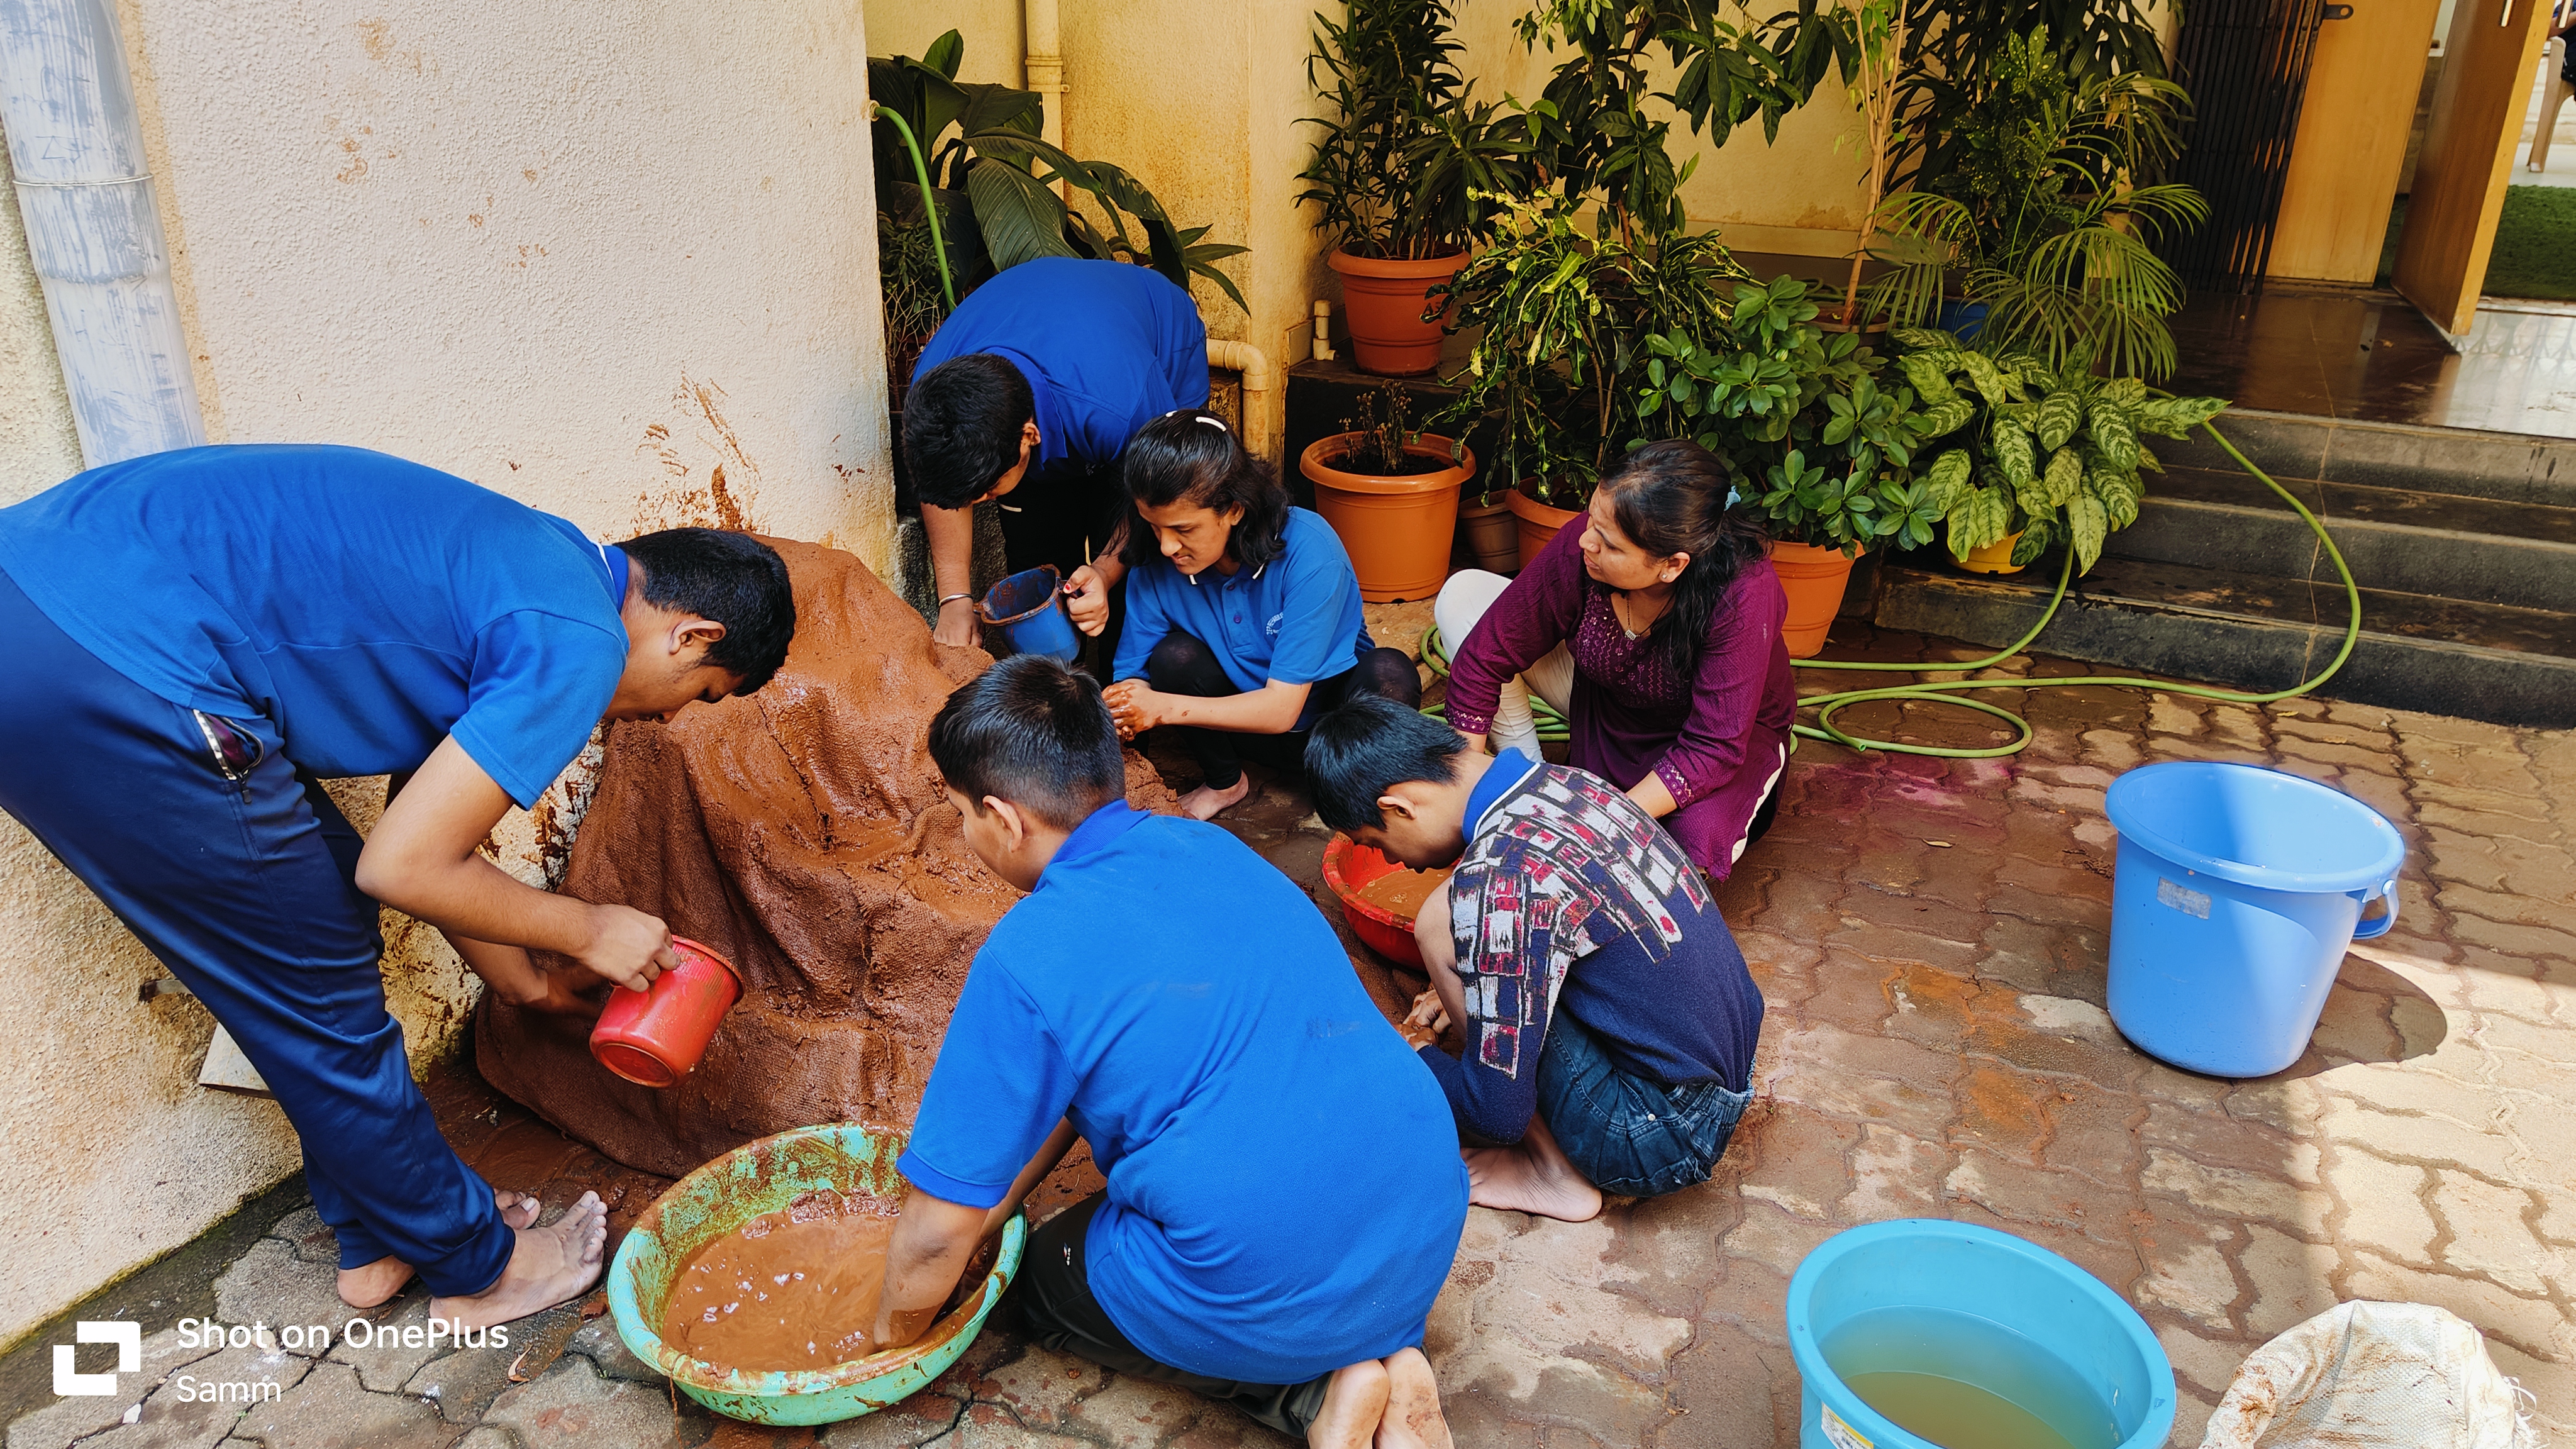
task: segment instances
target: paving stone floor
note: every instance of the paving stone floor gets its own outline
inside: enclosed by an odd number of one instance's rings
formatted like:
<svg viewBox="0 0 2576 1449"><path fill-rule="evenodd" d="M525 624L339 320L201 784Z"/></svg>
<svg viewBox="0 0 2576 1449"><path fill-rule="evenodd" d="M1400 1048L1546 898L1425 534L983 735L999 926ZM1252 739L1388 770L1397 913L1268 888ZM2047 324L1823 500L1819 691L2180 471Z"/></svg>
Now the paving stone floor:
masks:
<svg viewBox="0 0 2576 1449"><path fill-rule="evenodd" d="M2008 761L1860 755L1811 743L1791 763L1778 825L1719 894L1768 1000L1756 1102L1710 1184L1574 1225L1474 1210L1428 1340L1460 1446L1754 1446L1795 1443L1799 1387L1781 1326L1786 1280L1802 1255L1843 1226L1910 1214L1985 1222L2065 1254L2141 1309L2173 1358L2184 1400L2173 1442L2190 1446L2242 1357L2272 1335L2346 1297L2429 1301L2477 1323L2499 1365L2534 1394L2544 1436L2576 1434L2576 896L2576 738L2314 701L2244 709L2163 694L2036 686L1995 697L2033 722L2033 747ZM1230 1412L987 1332L957 1367L898 1409L819 1431L756 1431L701 1412L625 1353L596 1297L520 1326L511 1349L184 1349L171 1328L148 1338L145 1373L119 1398L53 1401L9 1425L7 1449L356 1446L973 1445L1284 1445ZM2102 791L2121 770L2166 758L2265 762L2347 789L2394 820L2411 844L2397 929L2349 956L2307 1056L2262 1081L2211 1080L2166 1067L2125 1045L2102 1008L2114 838ZM451 1137L503 1185L603 1190L622 1229L661 1186L564 1142L461 1072L435 1084ZM227 1264L211 1285L222 1320L338 1324L331 1234L300 1207ZM1323 837L1296 791L1271 783L1228 823L1318 896ZM1845 728L1957 744L1991 739L1984 719L1885 704L1847 713ZM1968 659L1970 650L1845 624L1832 652L1845 658ZM182 1401L189 1382L274 1381L282 1397L252 1406ZM1381 639L1413 639L1426 609L1372 610ZM1418 984L1364 962L1373 992L1390 1005ZM424 1317L417 1289L372 1316L400 1327ZM2007 670L2039 679L2077 666L2023 658Z"/></svg>

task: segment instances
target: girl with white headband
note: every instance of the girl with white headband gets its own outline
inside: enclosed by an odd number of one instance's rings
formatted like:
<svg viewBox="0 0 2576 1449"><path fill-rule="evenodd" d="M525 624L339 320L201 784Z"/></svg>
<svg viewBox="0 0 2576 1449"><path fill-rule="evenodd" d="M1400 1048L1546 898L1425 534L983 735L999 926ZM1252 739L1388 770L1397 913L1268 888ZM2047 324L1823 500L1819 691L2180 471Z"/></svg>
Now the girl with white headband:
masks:
<svg viewBox="0 0 2576 1449"><path fill-rule="evenodd" d="M1205 778L1182 802L1196 818L1208 819L1249 794L1244 759L1283 770L1301 770L1306 726L1357 692L1419 705L1420 685L1415 664L1399 650L1377 647L1364 628L1357 579L1339 538L1317 514L1293 507L1269 467L1247 453L1221 419L1201 409L1182 409L1162 415L1137 433L1124 452L1123 477L1130 504L1125 546L1127 615L1106 697L1124 738L1161 725L1175 727Z"/></svg>

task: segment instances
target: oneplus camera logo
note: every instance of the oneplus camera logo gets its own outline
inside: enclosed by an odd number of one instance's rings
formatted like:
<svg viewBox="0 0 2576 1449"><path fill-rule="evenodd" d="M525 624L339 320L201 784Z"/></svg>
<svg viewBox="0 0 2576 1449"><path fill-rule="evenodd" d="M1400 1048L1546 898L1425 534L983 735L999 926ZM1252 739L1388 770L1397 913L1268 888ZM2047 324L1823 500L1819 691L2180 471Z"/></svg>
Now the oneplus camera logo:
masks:
<svg viewBox="0 0 2576 1449"><path fill-rule="evenodd" d="M53 1351L53 1389L58 1396L112 1396L118 1393L118 1374L136 1372L142 1368L142 1336L140 1323L129 1321L82 1321L76 1323L75 1342L85 1344L115 1344L119 1350L116 1370L110 1372L84 1373L75 1372L75 1348L70 1345L55 1345Z"/></svg>

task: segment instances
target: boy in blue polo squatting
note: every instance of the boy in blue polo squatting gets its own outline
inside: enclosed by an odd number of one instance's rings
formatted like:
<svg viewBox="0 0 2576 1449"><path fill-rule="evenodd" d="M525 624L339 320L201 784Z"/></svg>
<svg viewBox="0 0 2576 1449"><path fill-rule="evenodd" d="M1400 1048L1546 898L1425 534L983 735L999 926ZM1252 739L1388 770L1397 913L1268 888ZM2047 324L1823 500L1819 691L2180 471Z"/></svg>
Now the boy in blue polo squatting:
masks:
<svg viewBox="0 0 2576 1449"><path fill-rule="evenodd" d="M1430 1369L1418 1346L1463 1228L1468 1186L1440 1089L1361 988L1332 930L1296 885L1220 827L1131 810L1118 735L1096 684L1047 656L1006 659L954 693L930 726L929 747L976 856L1027 896L996 927L970 969L900 1167L912 1186L890 1244L876 1343L907 1343L927 1327L973 1252L1081 1137L1108 1186L1032 1233L1012 1295L1022 1326L1041 1345L1232 1403L1268 1426L1332 1449L1450 1445Z"/></svg>
<svg viewBox="0 0 2576 1449"><path fill-rule="evenodd" d="M637 910L548 893L511 879L477 850L510 805L531 806L606 719L667 718L689 704L756 689L780 666L794 629L794 602L782 560L750 536L684 528L601 546L569 523L437 470L353 447L242 445L167 451L94 469L0 513L0 616L24 690L0 719L0 804L82 879L230 1031L297 1129L314 1206L339 1237L341 1297L362 1309L389 1300L418 1270L437 1318L484 1329L580 1295L600 1276L605 1209L587 1193L553 1224L536 1227L537 1204L493 1191L446 1144L414 1078L379 975L379 902L440 928L490 988L533 1008L596 1016L599 981L642 989L675 960L665 923ZM324 778L394 775L381 821L363 842L321 787ZM527 947L571 956L574 973L539 972Z"/></svg>
<svg viewBox="0 0 2576 1449"><path fill-rule="evenodd" d="M975 504L999 499L1008 567L1013 573L1052 563L1065 575L1068 610L1087 633L1100 634L1110 618L1108 593L1125 575L1116 548L1125 502L1117 465L1122 448L1147 421L1174 408L1203 406L1209 398L1205 327L1189 294L1149 269L1118 261L1039 258L1006 268L974 290L941 325L920 356L903 405L903 460L919 501L938 603L934 637L945 644L972 644L978 639L970 576Z"/></svg>

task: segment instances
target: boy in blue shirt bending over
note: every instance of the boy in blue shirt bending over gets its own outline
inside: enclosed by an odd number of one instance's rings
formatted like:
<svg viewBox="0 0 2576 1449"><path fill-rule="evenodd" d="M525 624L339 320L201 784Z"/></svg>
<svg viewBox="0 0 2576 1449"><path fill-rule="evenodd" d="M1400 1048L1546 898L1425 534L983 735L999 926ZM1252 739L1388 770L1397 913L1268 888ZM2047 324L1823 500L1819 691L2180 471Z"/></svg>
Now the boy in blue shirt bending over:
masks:
<svg viewBox="0 0 2576 1449"><path fill-rule="evenodd" d="M1013 1295L1022 1326L1038 1344L1235 1404L1266 1425L1333 1449L1450 1445L1429 1365L1417 1347L1463 1228L1468 1186L1439 1089L1359 986L1331 929L1295 885L1221 828L1128 808L1119 738L1097 685L1047 656L1016 656L957 690L931 724L929 745L977 858L1027 896L997 925L966 980L900 1167L912 1186L890 1245L876 1343L907 1343L927 1327L979 1242L1052 1170L1077 1136L1088 1142L1108 1187L1032 1233ZM1265 947L1254 970L1242 955L1247 938Z"/></svg>
<svg viewBox="0 0 2576 1449"><path fill-rule="evenodd" d="M1472 1146L1466 1152L1474 1204L1583 1222L1601 1211L1603 1192L1650 1197L1705 1181L1748 1103L1763 1001L1698 869L1645 810L1601 778L1507 749L1495 757L1469 751L1455 729L1383 699L1359 696L1315 723L1306 762L1322 822L1419 870L1455 863L1455 870L1417 913L1416 934L1434 989L1419 1000L1407 1027L1436 1032L1457 1021L1466 1039L1463 1059L1423 1047Z"/></svg>

